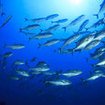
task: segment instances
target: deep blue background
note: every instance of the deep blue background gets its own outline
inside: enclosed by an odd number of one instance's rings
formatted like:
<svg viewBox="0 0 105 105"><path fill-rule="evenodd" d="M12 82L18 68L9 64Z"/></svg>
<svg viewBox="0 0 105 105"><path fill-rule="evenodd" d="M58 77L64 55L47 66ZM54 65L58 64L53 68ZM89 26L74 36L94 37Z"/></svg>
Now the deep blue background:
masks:
<svg viewBox="0 0 105 105"><path fill-rule="evenodd" d="M3 1L4 9L7 15L1 18L0 19L0 24L5 20L6 16L10 15L13 16L13 17L8 24L1 29L0 30L0 53L1 55L8 51L12 51L13 52L13 56L7 60L8 65L6 69L3 74L3 79L0 80L0 101L2 101L6 102L6 105L105 105L105 79L101 78L95 81L93 81L86 85L81 84L81 82L80 78L88 78L90 74L89 73L90 70L92 70L91 64L92 62L87 63L86 59L92 51L84 51L80 53L76 53L73 55L69 54L65 55L58 54L53 52L54 49L58 49L61 45L62 43L49 47L43 47L39 49L38 50L38 45L39 41L41 43L45 41L46 40L37 41L35 40L29 41L27 36L19 32L19 28L29 24L29 23L24 22L24 17L31 18L35 18L42 17L57 13L60 15L57 19L68 18L69 22L76 18L77 17L82 14L86 15L86 19L90 20L88 26L93 25L91 24L97 21L97 19L92 15L98 12L100 3L103 1L101 0L81 0L82 2L83 3L77 5L72 3L71 5L70 0L1 0ZM40 79L44 80L44 76L37 76L33 79L24 80L20 81L16 81L8 80L6 77L7 74L11 72L12 66L10 66L11 63L17 59L21 59L25 61L29 60L34 57L38 57L37 58L36 64L38 61L44 61L48 63L49 64L52 71L61 70L65 71L69 69L79 69L83 71L83 73L81 76L70 78L73 82L72 86L68 87L62 87L46 86L42 83L40 83ZM53 33L55 34L55 38L66 38L71 35L74 30L78 30L80 24L70 28L65 32L61 29L60 29ZM15 51L13 51L4 47L5 44L12 44L14 43L21 43L25 44L26 48L21 50ZM51 25L51 24L46 23L41 23L42 29L45 29ZM102 16L100 14L100 18L104 15L102 13ZM62 27L66 25L65 23ZM36 33L40 30L37 30ZM95 30L94 28L93 31Z"/></svg>

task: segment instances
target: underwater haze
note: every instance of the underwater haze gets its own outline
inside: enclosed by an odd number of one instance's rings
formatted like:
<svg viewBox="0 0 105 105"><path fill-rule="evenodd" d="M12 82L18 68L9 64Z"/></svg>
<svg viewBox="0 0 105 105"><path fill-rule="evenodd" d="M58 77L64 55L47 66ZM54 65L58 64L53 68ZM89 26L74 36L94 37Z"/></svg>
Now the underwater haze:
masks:
<svg viewBox="0 0 105 105"><path fill-rule="evenodd" d="M0 0L0 105L105 105L105 0Z"/></svg>

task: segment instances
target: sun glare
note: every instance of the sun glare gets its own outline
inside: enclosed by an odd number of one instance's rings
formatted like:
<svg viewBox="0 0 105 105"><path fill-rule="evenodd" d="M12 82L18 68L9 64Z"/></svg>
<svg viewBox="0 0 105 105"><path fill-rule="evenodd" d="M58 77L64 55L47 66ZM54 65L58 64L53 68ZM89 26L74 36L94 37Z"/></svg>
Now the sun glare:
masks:
<svg viewBox="0 0 105 105"><path fill-rule="evenodd" d="M82 2L82 0L70 0L70 3L74 5L80 5Z"/></svg>

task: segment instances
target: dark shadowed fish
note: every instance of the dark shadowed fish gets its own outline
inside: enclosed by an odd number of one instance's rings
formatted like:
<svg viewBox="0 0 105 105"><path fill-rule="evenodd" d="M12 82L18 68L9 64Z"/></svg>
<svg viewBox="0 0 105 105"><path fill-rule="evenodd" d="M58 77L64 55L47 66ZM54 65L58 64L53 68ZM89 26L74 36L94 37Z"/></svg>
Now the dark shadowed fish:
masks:
<svg viewBox="0 0 105 105"><path fill-rule="evenodd" d="M68 19L59 19L61 20L53 21L51 22L54 23L59 23L57 24L61 23L64 23L68 21Z"/></svg>
<svg viewBox="0 0 105 105"><path fill-rule="evenodd" d="M26 31L33 30L40 27L40 25L38 24L31 24L33 25L29 25L25 27L19 29L21 30L19 31L28 30Z"/></svg>
<svg viewBox="0 0 105 105"><path fill-rule="evenodd" d="M58 24L54 25L43 31L46 32L51 32L57 30L60 26L61 25Z"/></svg>
<svg viewBox="0 0 105 105"><path fill-rule="evenodd" d="M0 1L0 16L6 15L5 14L3 10L3 5L1 1L1 0Z"/></svg>
<svg viewBox="0 0 105 105"><path fill-rule="evenodd" d="M62 28L66 31L66 29L72 25L75 25L80 22L84 19L85 15L81 15L78 17L67 25L68 26L66 26Z"/></svg>
<svg viewBox="0 0 105 105"><path fill-rule="evenodd" d="M13 55L13 53L11 52L5 52L7 53L3 54L3 58L7 58Z"/></svg>
<svg viewBox="0 0 105 105"><path fill-rule="evenodd" d="M39 33L39 34L34 36L30 38L29 39L29 40L36 39L40 39L49 38L53 36L53 34L51 33Z"/></svg>
<svg viewBox="0 0 105 105"><path fill-rule="evenodd" d="M85 15L81 15L78 17L69 24L70 25L76 25L77 23L82 21L85 17Z"/></svg>
<svg viewBox="0 0 105 105"><path fill-rule="evenodd" d="M105 11L105 0L103 0L102 4L101 2L100 8L98 12L98 14L94 14L94 17L95 15L98 19L99 18L99 14Z"/></svg>
<svg viewBox="0 0 105 105"><path fill-rule="evenodd" d="M32 19L24 18L26 22L27 21L36 22L40 22L46 20L46 18L44 17L42 18L38 18Z"/></svg>
<svg viewBox="0 0 105 105"><path fill-rule="evenodd" d="M80 26L78 32L83 30L89 22L88 18L87 20L84 21Z"/></svg>
<svg viewBox="0 0 105 105"><path fill-rule="evenodd" d="M53 14L48 16L47 15L46 20L48 20L53 19L59 16L59 14Z"/></svg>
<svg viewBox="0 0 105 105"><path fill-rule="evenodd" d="M91 26L88 28L87 29L95 28L99 26L104 24L103 18L104 19L103 17L102 19L101 19L96 22Z"/></svg>
<svg viewBox="0 0 105 105"><path fill-rule="evenodd" d="M43 44L38 47L43 46L50 46L58 43L62 40L58 39L54 39L50 40Z"/></svg>
<svg viewBox="0 0 105 105"><path fill-rule="evenodd" d="M3 27L11 20L12 16L8 16L5 20L0 27L1 29Z"/></svg>

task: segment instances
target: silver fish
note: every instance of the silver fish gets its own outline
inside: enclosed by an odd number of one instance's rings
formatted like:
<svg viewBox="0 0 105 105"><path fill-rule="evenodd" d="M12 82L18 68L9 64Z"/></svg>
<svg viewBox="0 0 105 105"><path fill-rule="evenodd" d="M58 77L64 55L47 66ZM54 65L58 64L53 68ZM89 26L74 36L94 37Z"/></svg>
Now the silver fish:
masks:
<svg viewBox="0 0 105 105"><path fill-rule="evenodd" d="M58 86L67 86L73 84L69 81L67 80L57 80L53 81L47 81L44 83L49 84L50 84Z"/></svg>

